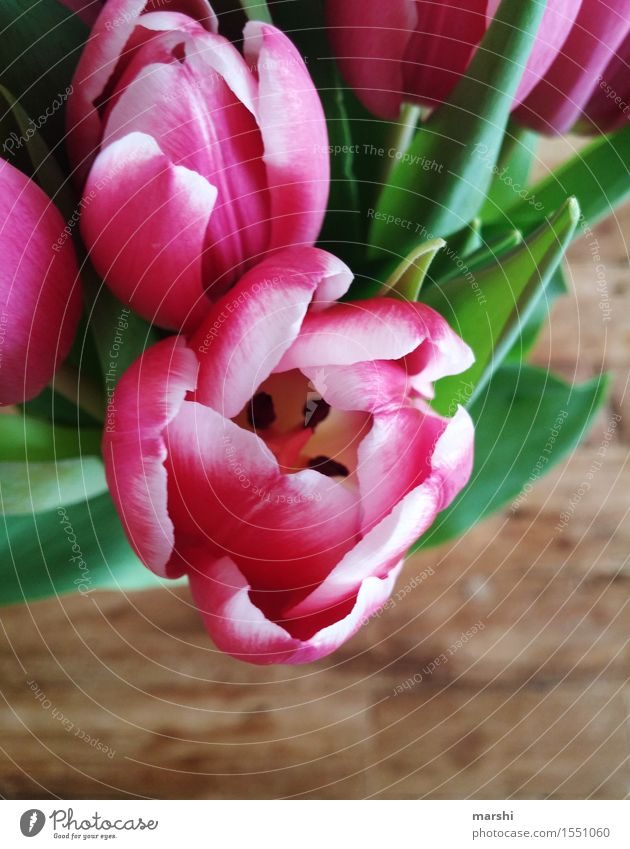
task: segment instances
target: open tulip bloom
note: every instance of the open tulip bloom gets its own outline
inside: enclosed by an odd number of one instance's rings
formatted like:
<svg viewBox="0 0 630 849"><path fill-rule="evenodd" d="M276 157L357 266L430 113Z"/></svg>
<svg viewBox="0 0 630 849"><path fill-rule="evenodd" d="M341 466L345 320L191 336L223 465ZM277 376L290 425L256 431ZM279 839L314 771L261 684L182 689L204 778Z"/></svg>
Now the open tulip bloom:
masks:
<svg viewBox="0 0 630 849"><path fill-rule="evenodd" d="M123 590L184 579L216 648L256 665L315 661L335 651L387 604L408 551L452 540L510 501L575 446L606 398L603 381L572 385L526 362L553 300L566 290L560 263L580 221L584 232L630 194L629 0L614 4L591 0L426 0L222 3L225 21L206 0L40 1L15 21L0 8L0 38L17 58L6 69L0 204L0 493L4 515L0 600L7 603L108 586ZM594 135L590 146L539 185L529 179L538 135L573 130ZM29 41L36 30L51 34L34 51Z"/></svg>

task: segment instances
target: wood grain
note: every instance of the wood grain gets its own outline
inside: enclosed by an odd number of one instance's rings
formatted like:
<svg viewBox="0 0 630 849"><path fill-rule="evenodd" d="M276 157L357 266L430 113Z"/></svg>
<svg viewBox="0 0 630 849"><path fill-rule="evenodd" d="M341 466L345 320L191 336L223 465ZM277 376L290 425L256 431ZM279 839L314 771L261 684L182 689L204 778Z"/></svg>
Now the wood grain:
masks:
<svg viewBox="0 0 630 849"><path fill-rule="evenodd" d="M224 657L209 643L186 588L124 595L101 593L61 598L1 611L0 678L3 701L0 734L0 795L10 798L280 798L461 798L622 798L630 795L630 626L629 425L630 290L625 232L630 230L630 209L625 209L593 234L604 265L610 317L605 322L589 238L570 249L571 295L558 304L533 358L573 381L611 370L616 375L610 404L574 456L538 483L518 509L495 516L453 544L409 559L398 588L430 571L332 658L303 668L254 668ZM589 491L581 498L566 529L557 532L558 518L588 473L613 412L623 415ZM572 141L547 145L539 172L563 155ZM448 649L479 622L484 627L451 654Z"/></svg>

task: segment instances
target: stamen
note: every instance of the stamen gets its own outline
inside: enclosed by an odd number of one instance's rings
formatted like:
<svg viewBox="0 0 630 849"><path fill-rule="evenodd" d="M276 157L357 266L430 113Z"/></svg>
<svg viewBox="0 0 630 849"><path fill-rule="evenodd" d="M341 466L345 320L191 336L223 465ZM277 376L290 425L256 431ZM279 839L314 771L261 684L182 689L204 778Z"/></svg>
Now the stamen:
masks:
<svg viewBox="0 0 630 849"><path fill-rule="evenodd" d="M348 469L342 464L330 458L323 455L316 456L308 461L308 467L317 471L327 476L332 477L338 476L345 477L349 475Z"/></svg>
<svg viewBox="0 0 630 849"><path fill-rule="evenodd" d="M272 396L265 392L260 392L252 397L247 413L249 424L257 430L263 430L270 427L276 419L276 415Z"/></svg>

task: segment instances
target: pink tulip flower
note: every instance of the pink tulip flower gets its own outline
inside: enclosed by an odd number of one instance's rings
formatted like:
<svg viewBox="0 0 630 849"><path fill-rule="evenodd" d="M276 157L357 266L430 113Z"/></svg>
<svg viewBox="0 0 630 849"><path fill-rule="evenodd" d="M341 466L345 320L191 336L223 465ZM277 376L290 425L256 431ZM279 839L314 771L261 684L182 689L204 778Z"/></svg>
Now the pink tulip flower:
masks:
<svg viewBox="0 0 630 849"><path fill-rule="evenodd" d="M630 114L630 0L617 0L616 4L608 0L582 0L579 14L559 54L543 78L525 100L515 114L516 120L530 128L545 134L563 134L574 128L591 132L610 132L628 121Z"/></svg>
<svg viewBox="0 0 630 849"><path fill-rule="evenodd" d="M405 102L436 106L446 99L469 64L499 5L499 0L388 0L327 0L327 23L331 42L346 80L366 107L381 118L397 119L401 106ZM536 41L516 95L515 104L520 103L543 76L561 47L578 12L582 0L549 0Z"/></svg>
<svg viewBox="0 0 630 849"><path fill-rule="evenodd" d="M104 455L109 486L130 542L143 563L162 577L188 576L195 601L216 646L240 659L259 664L308 662L327 655L349 638L389 597L406 552L467 482L473 460L473 425L463 407L450 419L435 414L428 404L434 380L468 369L473 359L470 350L439 315L425 305L387 298L338 303L353 278L345 264L317 248L291 248L264 259L215 304L200 327L190 337L171 337L152 347L126 372L116 390L105 428Z"/></svg>
<svg viewBox="0 0 630 849"><path fill-rule="evenodd" d="M37 395L51 380L58 366L68 353L75 335L82 304L77 265L72 242L65 231L66 224L54 204L34 182L6 161L0 160L0 315L0 406L21 403Z"/></svg>
<svg viewBox="0 0 630 849"><path fill-rule="evenodd" d="M299 53L277 28L258 22L247 23L244 33L244 56L228 41L189 16L173 12L141 12L144 4L125 0L110 0L97 22L80 63L69 104L71 149L76 166L88 161L101 148L85 183L81 230L97 270L119 298L148 319L168 328L189 331L199 324L214 301L265 254L290 245L313 244L318 235L325 211L330 180L326 124L319 98ZM113 22L126 10L121 23L117 30Z"/></svg>

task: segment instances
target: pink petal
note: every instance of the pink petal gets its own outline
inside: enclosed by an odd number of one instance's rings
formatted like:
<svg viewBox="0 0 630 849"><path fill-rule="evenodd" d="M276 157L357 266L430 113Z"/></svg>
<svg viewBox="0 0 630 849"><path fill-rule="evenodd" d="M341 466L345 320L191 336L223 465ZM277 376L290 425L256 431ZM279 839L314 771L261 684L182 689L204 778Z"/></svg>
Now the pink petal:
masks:
<svg viewBox="0 0 630 849"><path fill-rule="evenodd" d="M361 497L362 521L362 534L380 522L411 491L430 478L439 483L439 497L436 502L436 511L444 509L467 482L472 469L474 429L468 413L460 407L453 419L446 419L431 412L428 408L423 412L418 409L408 407L397 410L374 415L372 430L360 444L358 474Z"/></svg>
<svg viewBox="0 0 630 849"><path fill-rule="evenodd" d="M210 303L204 293L202 275L202 253L206 229L216 198L216 189L197 173L171 163L151 137L140 133L133 133L103 149L91 170L83 198L82 233L95 267L118 297L147 319L166 327L193 329L207 313Z"/></svg>
<svg viewBox="0 0 630 849"><path fill-rule="evenodd" d="M613 7L608 0L584 0L574 25L560 53L541 82L533 90L515 114L516 119L532 129L546 133L565 133L574 125L597 85L600 77L627 35L630 28L630 0L621 0Z"/></svg>
<svg viewBox="0 0 630 849"><path fill-rule="evenodd" d="M415 0L417 17L416 28L407 45L403 61L403 85L406 92L426 104L435 106L447 98L465 71L492 18L488 14L488 0L442 0L438 3L433 0Z"/></svg>
<svg viewBox="0 0 630 849"><path fill-rule="evenodd" d="M584 109L584 120L579 129L605 133L611 132L621 127L630 120L630 38L627 34L617 53L606 68L591 97Z"/></svg>
<svg viewBox="0 0 630 849"><path fill-rule="evenodd" d="M352 275L343 263L325 252L314 248L292 248L278 253L265 260L246 274L233 289L214 305L190 341L191 346L199 356L201 363L196 400L223 413L228 419L236 416L272 371L298 334L308 307L313 298L336 298L348 288Z"/></svg>
<svg viewBox="0 0 630 849"><path fill-rule="evenodd" d="M514 105L521 103L545 76L556 57L561 52L582 5L583 0L548 0L532 51L529 58L515 97Z"/></svg>
<svg viewBox="0 0 630 849"><path fill-rule="evenodd" d="M394 120L398 118L405 89L403 79L404 68L403 60L417 22L416 1L408 0L386 4L379 0L328 0L326 7L328 34L344 77L367 109L384 119Z"/></svg>
<svg viewBox="0 0 630 849"><path fill-rule="evenodd" d="M128 369L122 377L107 410L103 443L103 453L109 489L132 547L144 564L163 577L177 577L180 572L169 563L174 543L174 531L167 507L167 474L164 465L167 454L163 431L179 410L188 391L194 388L197 370L196 358L180 338L174 337L155 344Z"/></svg>
<svg viewBox="0 0 630 849"><path fill-rule="evenodd" d="M256 109L264 144L264 158L271 197L271 250L293 245L311 245L316 241L323 221L328 197L330 172L326 120L318 95L300 54L284 34L271 25L255 21L247 24L244 30L244 53L260 80Z"/></svg>
<svg viewBox="0 0 630 849"><path fill-rule="evenodd" d="M374 360L343 366L310 367L303 370L313 385L330 406L338 410L374 412L386 409L396 409L407 404L411 387L409 377L404 368L397 362L384 360Z"/></svg>
<svg viewBox="0 0 630 849"><path fill-rule="evenodd" d="M36 184L6 161L0 159L0 246L2 257L0 268L0 405L22 403L38 394L52 378L58 366L68 353L74 338L82 307L81 288L72 240L65 231L66 223L53 203Z"/></svg>
<svg viewBox="0 0 630 849"><path fill-rule="evenodd" d="M439 499L439 488L433 480L428 479L425 483L408 493L385 518L357 543L345 556L318 587L284 615L293 620L319 615L320 620L338 618L342 605L356 594L363 581L371 577L381 578L388 575L392 568L396 567L410 547L433 522L438 511Z"/></svg>
<svg viewBox="0 0 630 849"><path fill-rule="evenodd" d="M73 92L68 102L67 115L67 142L70 158L80 182L85 179L91 163L98 152L102 131L101 117L95 104L99 103L110 81L120 74L138 46L154 36L156 30L177 28L183 31L217 30L216 18L207 0L176 0L169 4L169 10L142 14L145 7L151 7L146 0L108 0L97 20L79 61L73 80ZM139 23L139 32L133 32Z"/></svg>
<svg viewBox="0 0 630 849"><path fill-rule="evenodd" d="M384 429L376 416L374 436L365 440L361 447L362 463L373 462L379 470L370 477L366 475L366 467L359 468L362 493L362 506L365 511L363 537L345 556L317 588L296 605L284 612L285 627L298 634L317 630L338 619L363 582L370 577L383 577L400 562L407 550L432 524L438 512L446 507L453 497L466 483L471 473L473 429L469 416L462 408L450 422L443 422L441 430L433 424L437 437L433 452L428 451L429 473L422 482L420 477L414 480L406 470L408 466L423 469L422 457L410 458L403 448L405 438L414 439L416 451L422 438L414 438L412 428L402 426L399 435L387 434L390 438L398 440L398 445L386 456L370 457L370 452L385 449ZM389 473L403 479L395 494L396 484L390 482L387 486L392 508L387 512L380 510L377 493L369 490L380 470L383 483ZM401 452L393 463L396 448Z"/></svg>
<svg viewBox="0 0 630 849"><path fill-rule="evenodd" d="M425 305L410 303L384 297L369 300L336 304L319 313L310 313L304 321L299 336L274 369L279 372L295 368L306 369L328 366L345 366L372 360L396 360L406 357L405 367L418 385L463 371L473 363L473 357L469 348L450 328L441 316Z"/></svg>
<svg viewBox="0 0 630 849"><path fill-rule="evenodd" d="M282 474L275 458L257 435L240 427L213 410L196 403L186 402L167 428L169 499L169 514L176 529L176 545L180 554L192 546L203 547L217 558L228 554L247 578L256 594L256 602L270 614L312 589L356 542L359 518L357 494L334 480L310 469L291 474Z"/></svg>
<svg viewBox="0 0 630 849"><path fill-rule="evenodd" d="M185 39L171 32L146 44L136 55L120 82L121 93L108 115L103 144L108 144L133 131L145 132L156 139L162 152L175 164L184 166L201 175L218 189L217 201L207 227L205 243L204 278L208 290L219 295L269 248L269 198L261 135L253 111L257 85L242 57L226 39L209 33Z"/></svg>
<svg viewBox="0 0 630 849"><path fill-rule="evenodd" d="M218 648L243 661L261 665L274 663L295 664L311 662L331 653L352 636L389 597L400 569L400 563L383 578L367 578L362 582L355 601L350 610L343 618L324 628L306 641L295 639L283 628L267 618L251 601L246 579L230 559L225 557L211 564L202 559L199 568L190 571L189 577L194 599L201 612L206 627Z"/></svg>

